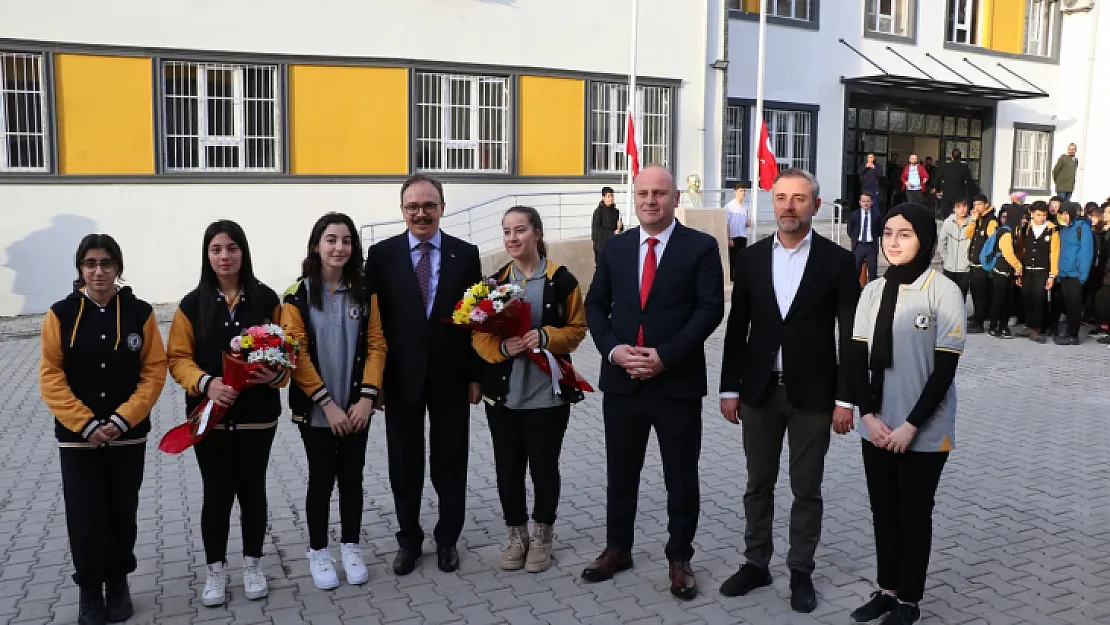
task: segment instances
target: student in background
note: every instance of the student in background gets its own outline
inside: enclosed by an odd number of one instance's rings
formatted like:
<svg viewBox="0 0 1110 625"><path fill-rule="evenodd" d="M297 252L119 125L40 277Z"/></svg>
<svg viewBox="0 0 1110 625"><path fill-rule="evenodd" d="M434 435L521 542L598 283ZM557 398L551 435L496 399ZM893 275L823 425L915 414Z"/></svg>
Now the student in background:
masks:
<svg viewBox="0 0 1110 625"><path fill-rule="evenodd" d="M980 253L987 241L998 227L998 218L986 195L978 195L973 198L971 215L964 233L971 241L968 251L969 257L969 280L973 306L973 311L967 329L968 335L985 332L984 325L991 310L992 282L992 273L983 269L979 257Z"/></svg>
<svg viewBox="0 0 1110 625"><path fill-rule="evenodd" d="M592 220L591 235L595 258L595 264L608 239L624 230L619 210L615 205L615 192L610 186L602 187L602 199L593 213Z"/></svg>
<svg viewBox="0 0 1110 625"><path fill-rule="evenodd" d="M958 199L953 205L953 213L946 218L941 227L938 242L939 252L942 262L944 275L958 285L966 303L969 287L969 274L970 270L969 253L971 240L965 232L969 221L969 207L966 199Z"/></svg>
<svg viewBox="0 0 1110 625"><path fill-rule="evenodd" d="M1104 225L1102 221L1103 211L1096 202L1088 202L1084 208L1084 217L1089 223L1094 237L1093 252L1091 267L1091 274L1095 276L1102 263L1102 252L1100 241ZM1083 319L1085 323L1096 323L1095 296L1100 286L1100 280L1089 280L1083 286ZM1100 330L1097 326L1089 335L1100 335Z"/></svg>
<svg viewBox="0 0 1110 625"><path fill-rule="evenodd" d="M729 231L729 254L730 280L735 281L738 269L737 259L741 250L747 246L748 238L748 230L751 225L751 219L749 213L749 204L746 200L746 190L740 182L734 186L734 199L729 201L725 207L727 224Z"/></svg>
<svg viewBox="0 0 1110 625"><path fill-rule="evenodd" d="M1047 301L1047 294L1053 287L1057 278L1060 242L1055 225L1048 221L1048 207L1044 201L1037 201L1032 205L1030 222L1021 230L1019 235L1023 272L1020 280L1026 311L1026 329L1019 334L1025 336L1037 343L1045 343L1044 329Z"/></svg>
<svg viewBox="0 0 1110 625"><path fill-rule="evenodd" d="M1058 334L1053 341L1058 345L1078 345L1081 320L1081 299L1082 287L1089 277L1094 251L1094 237L1088 222L1077 219L1077 205L1068 202L1058 214L1060 247L1058 280L1067 320L1066 333Z"/></svg>
<svg viewBox="0 0 1110 625"><path fill-rule="evenodd" d="M1021 262L1015 253L1013 229L1008 223L1011 219L1018 221L1013 205L1007 205L999 215L999 224L996 243L996 259L992 270L991 326L989 334L996 338L1011 339L1015 337L1009 328L1010 317L1012 312L1015 280L1020 281L1023 269Z"/></svg>

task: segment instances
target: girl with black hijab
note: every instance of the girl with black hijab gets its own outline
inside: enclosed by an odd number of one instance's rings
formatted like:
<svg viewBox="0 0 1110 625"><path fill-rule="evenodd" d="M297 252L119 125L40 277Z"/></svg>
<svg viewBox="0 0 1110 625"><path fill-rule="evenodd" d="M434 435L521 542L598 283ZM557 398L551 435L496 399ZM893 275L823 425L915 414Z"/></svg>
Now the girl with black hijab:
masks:
<svg viewBox="0 0 1110 625"><path fill-rule="evenodd" d="M955 443L956 390L953 381L964 342L965 306L958 286L931 266L937 239L935 222L928 209L916 204L902 204L888 213L882 236L882 252L891 265L883 277L865 287L857 308L851 355L853 396L860 411L863 458L875 532L879 588L867 603L852 613L852 622L869 623L884 617L883 625L909 625L921 618L917 604L923 595L931 545L934 498L943 467Z"/></svg>

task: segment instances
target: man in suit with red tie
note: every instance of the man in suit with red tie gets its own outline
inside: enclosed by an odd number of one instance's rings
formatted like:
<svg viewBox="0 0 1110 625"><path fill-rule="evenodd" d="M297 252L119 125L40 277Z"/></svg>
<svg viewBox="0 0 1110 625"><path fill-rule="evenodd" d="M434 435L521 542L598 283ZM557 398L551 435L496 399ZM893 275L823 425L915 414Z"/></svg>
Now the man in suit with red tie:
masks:
<svg viewBox="0 0 1110 625"><path fill-rule="evenodd" d="M701 400L707 393L707 375L704 344L723 318L723 271L718 244L713 237L679 224L674 216L679 196L672 173L660 166L646 167L635 180L635 204L640 226L610 239L599 258L594 278L585 302L589 329L603 358L600 379L603 402L607 463L607 546L601 555L583 571L582 578L589 582L608 580L616 573L631 568L639 481L651 428L655 428L661 452L667 495L669 541L666 546L672 595L686 601L697 596L697 584L690 563L700 507L698 467L702 434Z"/></svg>

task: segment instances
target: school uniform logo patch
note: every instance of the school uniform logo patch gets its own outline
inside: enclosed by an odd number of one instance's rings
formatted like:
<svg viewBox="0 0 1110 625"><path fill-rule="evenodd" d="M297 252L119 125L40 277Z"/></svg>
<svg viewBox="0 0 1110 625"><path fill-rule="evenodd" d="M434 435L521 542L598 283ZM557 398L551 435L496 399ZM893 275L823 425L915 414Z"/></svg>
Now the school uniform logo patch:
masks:
<svg viewBox="0 0 1110 625"><path fill-rule="evenodd" d="M914 320L914 327L920 330L924 331L928 329L931 324L931 319L929 315L923 314L918 314Z"/></svg>
<svg viewBox="0 0 1110 625"><path fill-rule="evenodd" d="M127 344L128 348L132 351L138 351L142 347L143 341L142 337L136 333L130 333L127 338Z"/></svg>
<svg viewBox="0 0 1110 625"><path fill-rule="evenodd" d="M348 314L349 318L353 320L357 320L361 318L362 312L360 306L356 305L352 305L348 310Z"/></svg>

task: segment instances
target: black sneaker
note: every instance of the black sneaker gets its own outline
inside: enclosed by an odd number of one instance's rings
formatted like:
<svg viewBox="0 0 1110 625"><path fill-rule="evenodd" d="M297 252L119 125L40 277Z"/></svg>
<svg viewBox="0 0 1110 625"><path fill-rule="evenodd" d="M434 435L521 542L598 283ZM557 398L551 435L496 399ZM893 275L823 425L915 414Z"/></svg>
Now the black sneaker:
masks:
<svg viewBox="0 0 1110 625"><path fill-rule="evenodd" d="M101 585L94 587L83 587L80 589L78 625L104 625L107 621L105 601Z"/></svg>
<svg viewBox="0 0 1110 625"><path fill-rule="evenodd" d="M736 597L745 595L758 588L771 585L772 581L769 570L747 562L738 571L722 584L719 592L725 597Z"/></svg>
<svg viewBox="0 0 1110 625"><path fill-rule="evenodd" d="M920 609L915 605L899 603L882 622L882 625L911 625L920 619Z"/></svg>
<svg viewBox="0 0 1110 625"><path fill-rule="evenodd" d="M898 604L897 599L893 596L881 591L876 591L871 594L871 599L865 604L851 613L850 617L853 623L873 623L893 610Z"/></svg>
<svg viewBox="0 0 1110 625"><path fill-rule="evenodd" d="M106 582L106 619L108 623L117 623L126 621L133 616L134 610L126 577Z"/></svg>
<svg viewBox="0 0 1110 625"><path fill-rule="evenodd" d="M1054 338L1054 342L1056 345L1067 346L1079 345L1080 343L1078 337L1074 336L1063 335L1059 335Z"/></svg>
<svg viewBox="0 0 1110 625"><path fill-rule="evenodd" d="M801 613L811 613L817 608L818 602L815 589L812 582L811 574L804 572L792 570L790 583L791 595L791 606L794 611Z"/></svg>
<svg viewBox="0 0 1110 625"><path fill-rule="evenodd" d="M1015 338L1011 330L1007 328L1001 331L999 335L1001 339L1011 339Z"/></svg>

